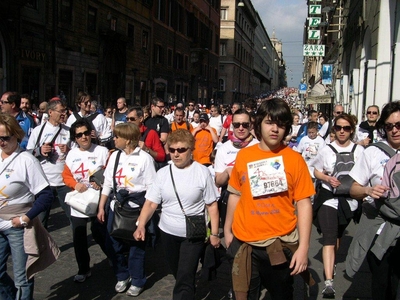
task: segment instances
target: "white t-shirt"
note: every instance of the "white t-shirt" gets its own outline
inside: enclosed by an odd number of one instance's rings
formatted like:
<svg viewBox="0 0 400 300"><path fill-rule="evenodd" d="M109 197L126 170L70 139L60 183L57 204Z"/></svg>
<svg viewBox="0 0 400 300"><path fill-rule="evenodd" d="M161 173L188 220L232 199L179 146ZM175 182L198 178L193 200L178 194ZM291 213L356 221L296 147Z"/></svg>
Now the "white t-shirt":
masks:
<svg viewBox="0 0 400 300"><path fill-rule="evenodd" d="M329 125L329 121L326 121L322 126L318 132L318 135L322 137L324 137L326 135Z"/></svg>
<svg viewBox="0 0 400 300"><path fill-rule="evenodd" d="M313 163L313 167L317 170L326 174L331 175L334 169L336 162L336 153L328 146L324 146L318 153ZM330 144L339 152L351 152L354 145L353 141L346 147L340 147L335 141ZM364 150L364 147L358 145L354 152L354 157L355 165L357 165L357 163L360 159ZM338 198L333 198L333 199L325 201L324 204L325 205L338 209ZM357 200L350 198L346 198L349 204L352 211L356 210L358 206ZM332 187L325 182L322 182L322 187L327 190L332 191ZM353 172L355 166L354 166L351 172Z"/></svg>
<svg viewBox="0 0 400 300"><path fill-rule="evenodd" d="M237 154L241 149L239 149L233 146L232 141L228 140L219 147L218 148L215 159L214 168L214 169L216 173L220 173L224 172L226 168L231 167L233 167L235 163ZM247 147L260 143L257 139L253 138L253 139L249 144Z"/></svg>
<svg viewBox="0 0 400 300"><path fill-rule="evenodd" d="M111 128L108 124L107 120L105 116L101 114L98 114L94 120L92 122L96 132L97 137L102 140L109 138L112 135ZM76 120L75 115L71 114L68 119L66 123L66 124L69 128ZM82 116L82 112L78 112L79 115Z"/></svg>
<svg viewBox="0 0 400 300"><path fill-rule="evenodd" d="M105 147L93 144L92 144L89 150L83 151L78 148L71 149L68 154L65 162L70 170L72 175L77 182L82 183L89 187L90 185L89 179L91 175L105 166L107 161L108 153L108 149ZM87 218L87 215L82 214L71 207L71 215L75 217Z"/></svg>
<svg viewBox="0 0 400 300"><path fill-rule="evenodd" d="M50 186L63 186L64 184L63 179L61 175L64 169L65 160L67 154L60 151L59 145L65 144L70 148L70 135L68 127L62 123L61 130L57 136L54 143L54 152L51 157L51 161L43 160L41 163L43 169L50 183ZM49 121L34 128L30 136L27 146L27 151L35 151L40 152L40 149L36 149L41 146L45 143L51 142L61 127L52 125ZM38 142L39 135L43 126L44 128L40 138L40 141Z"/></svg>
<svg viewBox="0 0 400 300"><path fill-rule="evenodd" d="M227 118L221 115L216 116L218 117L211 117L210 120L209 124L212 128L216 129L218 137L219 136L220 136L222 130L223 124L223 123L225 120Z"/></svg>
<svg viewBox="0 0 400 300"><path fill-rule="evenodd" d="M174 164L171 165L177 192L187 216L204 214L205 204L210 204L217 200L218 196L218 192L208 168L194 161L189 167L182 169L177 168ZM159 225L160 229L169 234L181 237L186 237L186 222L175 193L170 174L170 165L158 170L156 178L153 184L146 194L146 199L158 204L162 203L162 211Z"/></svg>
<svg viewBox="0 0 400 300"><path fill-rule="evenodd" d="M36 193L37 194L50 184L49 183L38 160L33 155L26 151L22 152L17 156L18 150L9 157L0 162L0 185L1 189L0 196L0 209L8 205L27 203L34 202ZM11 228L11 222L8 220L4 220L0 219L0 227L4 230ZM0 156L2 152L0 149Z"/></svg>
<svg viewBox="0 0 400 300"><path fill-rule="evenodd" d="M317 156L319 150L323 148L325 146L325 142L322 137L318 136L314 139L310 139L307 135L303 137L298 145L295 150L300 153L302 154L302 156L307 164L310 174L314 179L314 167L312 166L314 161Z"/></svg>
<svg viewBox="0 0 400 300"><path fill-rule="evenodd" d="M115 177L117 191L121 189L127 189L130 193L137 192L142 192L148 190L153 183L156 173L153 159L149 154L137 147L129 156L122 150L118 163L118 166L114 177L114 167L118 150L113 152L110 158L104 174L104 181L102 193L103 194L108 196L111 192L113 188L113 180ZM137 207L137 205L132 205L132 207Z"/></svg>
<svg viewBox="0 0 400 300"><path fill-rule="evenodd" d="M193 121L194 122L189 123L192 125L193 129L198 127L200 125L200 121L199 123L197 123Z"/></svg>

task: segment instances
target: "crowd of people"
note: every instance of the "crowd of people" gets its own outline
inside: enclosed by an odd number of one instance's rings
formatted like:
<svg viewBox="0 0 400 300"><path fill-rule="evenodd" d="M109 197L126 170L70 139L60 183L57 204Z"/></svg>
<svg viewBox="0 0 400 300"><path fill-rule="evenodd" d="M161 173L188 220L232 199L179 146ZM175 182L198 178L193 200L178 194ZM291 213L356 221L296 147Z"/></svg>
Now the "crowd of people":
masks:
<svg viewBox="0 0 400 300"><path fill-rule="evenodd" d="M115 107L107 106L102 114L99 102L92 100L89 94L81 92L76 97L74 110L69 109L61 98L55 97L39 104L37 111L31 111L29 96L11 92L3 93L0 102L0 182L2 186L0 198L0 294L2 299L33 299L34 274L55 261L60 253L46 230L52 203L57 199L71 225L77 272L73 280L78 284L86 281L91 275L87 222L91 223L92 236L104 252L116 277L115 292L136 297L146 288L145 261L146 247L159 243L163 248L176 283L171 294L173 299L195 299L195 279L199 261L204 262L206 248L217 249L224 248L232 271L232 287L228 295L237 299L259 299L262 288L266 288L273 299L293 299L293 276L299 273L308 285L313 283L307 266L312 223L322 235L323 274L325 286L321 294L328 298L335 297L336 253L345 230L351 220L361 223L350 247L346 261L346 273L352 277L366 259L372 274L372 299L394 299L398 297L400 264L399 218L388 218L380 212L388 204L385 197L392 187L382 184L385 164L400 148L400 102L391 102L381 109L373 104L366 109L366 120L359 124L356 117L346 113L341 105L334 106L332 117L311 109L307 111L307 117L295 107L297 100L289 88L261 99L248 99L243 103L207 106L191 101L167 107L163 99L153 97L148 107L129 106L123 97L117 98ZM129 241L111 234L117 205L141 213ZM25 252L24 247L34 247L27 233L32 229L45 232L48 251L38 257L47 260L47 265L38 267ZM65 198L72 193L86 194L89 190L99 198L97 214L85 214L68 205ZM187 225L191 216L202 217L208 225L207 235L195 238L188 236ZM12 254L14 280L7 273L7 257Z"/></svg>

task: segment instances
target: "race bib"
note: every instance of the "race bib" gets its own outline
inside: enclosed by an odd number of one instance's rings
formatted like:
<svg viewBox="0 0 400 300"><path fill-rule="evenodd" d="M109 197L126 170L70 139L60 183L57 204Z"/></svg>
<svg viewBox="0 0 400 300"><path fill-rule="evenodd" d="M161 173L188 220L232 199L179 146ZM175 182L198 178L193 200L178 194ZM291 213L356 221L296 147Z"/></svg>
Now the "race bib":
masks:
<svg viewBox="0 0 400 300"><path fill-rule="evenodd" d="M283 192L288 190L286 174L284 169L284 165L283 161L282 156L278 156L249 163L247 165L248 174L252 196L255 197Z"/></svg>

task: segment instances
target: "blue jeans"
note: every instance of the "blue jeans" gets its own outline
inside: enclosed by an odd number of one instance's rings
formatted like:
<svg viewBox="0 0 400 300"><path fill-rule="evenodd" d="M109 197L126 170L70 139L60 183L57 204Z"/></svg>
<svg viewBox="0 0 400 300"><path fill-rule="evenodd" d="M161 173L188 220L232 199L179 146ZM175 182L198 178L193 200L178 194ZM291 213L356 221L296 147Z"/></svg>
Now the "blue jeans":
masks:
<svg viewBox="0 0 400 300"><path fill-rule="evenodd" d="M145 268L144 266L145 262L145 242L129 241L125 241L111 237L109 233L111 230L114 213L110 208L109 211L107 221L106 248L109 258L112 262L114 271L118 281L126 280L130 276L132 280L131 285L139 287L143 287L146 283ZM124 255L127 251L129 252L127 261Z"/></svg>
<svg viewBox="0 0 400 300"><path fill-rule="evenodd" d="M11 228L0 233L0 299L5 300L12 300L16 299L27 300L33 299L34 282L33 278L28 281L26 275L25 266L26 268L27 255L24 250L23 240L24 228ZM12 259L14 276L14 282L7 273L7 260L10 254L12 255Z"/></svg>

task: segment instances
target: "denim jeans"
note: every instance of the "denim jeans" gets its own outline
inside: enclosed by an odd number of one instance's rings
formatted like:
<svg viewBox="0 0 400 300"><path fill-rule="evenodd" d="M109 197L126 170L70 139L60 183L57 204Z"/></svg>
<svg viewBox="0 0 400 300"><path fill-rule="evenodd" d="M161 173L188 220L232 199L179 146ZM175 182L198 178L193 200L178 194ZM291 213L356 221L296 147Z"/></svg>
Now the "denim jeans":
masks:
<svg viewBox="0 0 400 300"><path fill-rule="evenodd" d="M111 237L109 233L111 230L114 213L110 208L109 210L107 223L106 246L107 252L112 263L114 271L118 281L125 280L130 277L132 278L131 286L142 287L146 284L145 267L144 268L145 261L145 250L146 242L129 241L125 241ZM127 260L124 255L127 251L129 252Z"/></svg>
<svg viewBox="0 0 400 300"><path fill-rule="evenodd" d="M27 258L27 254L25 254L23 241L24 229L22 228L11 228L4 231L0 232L0 299L5 300L12 300L16 299L27 300L33 299L34 282L33 278L28 281L26 277L26 273L25 269ZM10 254L12 255L12 259L14 276L14 282L7 273L7 260Z"/></svg>
<svg viewBox="0 0 400 300"><path fill-rule="evenodd" d="M70 207L69 205L65 203L65 197L67 193L71 191L71 189L64 185L62 186L52 186L50 187L53 193L55 199L58 198L61 207L70 221L71 218ZM48 210L44 211L39 214L39 218L41 221L43 226L47 229L48 225L48 219L50 214L51 206Z"/></svg>

